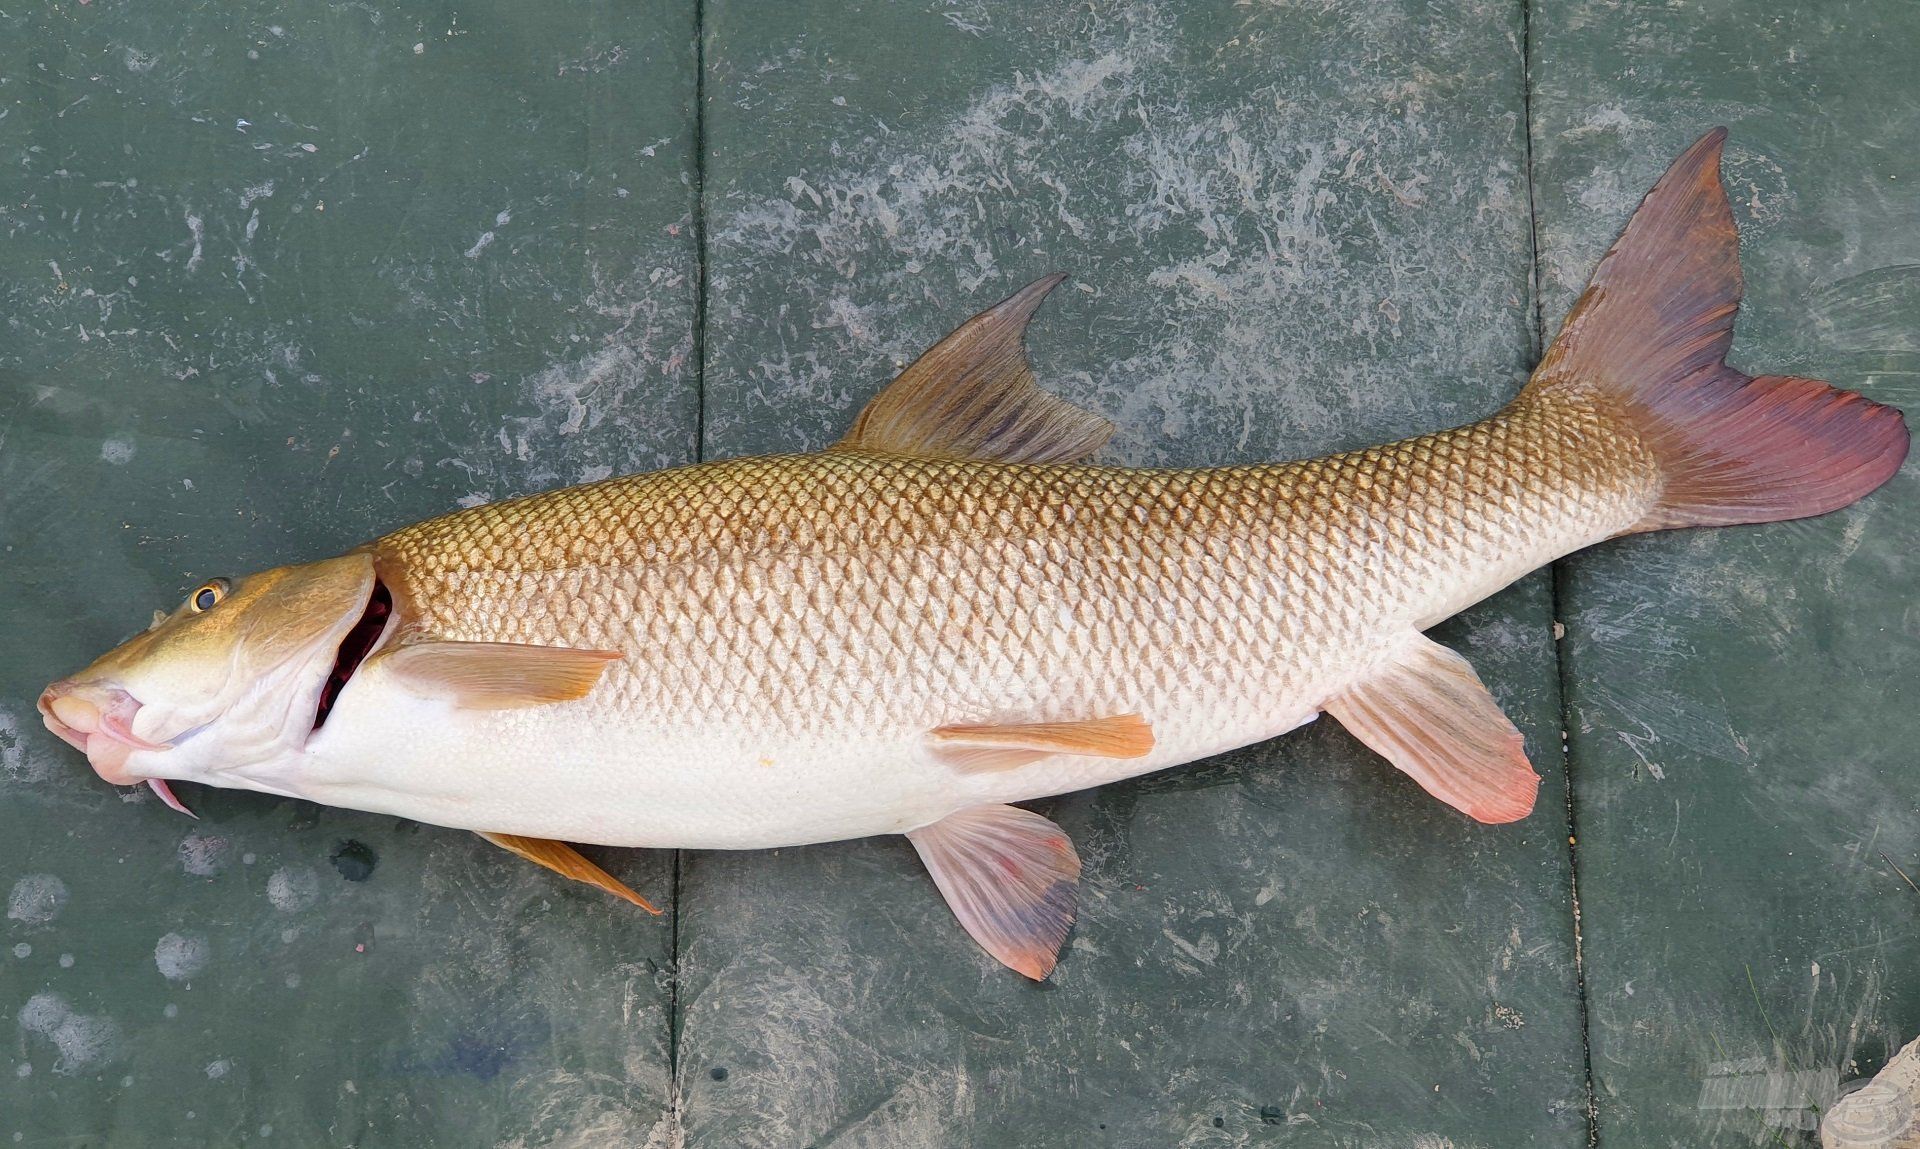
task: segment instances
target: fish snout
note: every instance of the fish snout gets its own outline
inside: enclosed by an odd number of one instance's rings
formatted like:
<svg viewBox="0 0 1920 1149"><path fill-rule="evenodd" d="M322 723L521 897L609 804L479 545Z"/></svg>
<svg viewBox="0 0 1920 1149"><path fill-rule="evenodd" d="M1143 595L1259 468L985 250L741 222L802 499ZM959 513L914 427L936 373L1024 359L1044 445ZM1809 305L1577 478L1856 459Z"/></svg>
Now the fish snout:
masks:
<svg viewBox="0 0 1920 1149"><path fill-rule="evenodd" d="M127 759L134 750L158 751L170 748L136 736L132 724L142 704L125 690L115 687L64 680L48 685L36 704L48 730L88 756L89 762L102 779L116 785L132 785L142 781L127 770Z"/></svg>

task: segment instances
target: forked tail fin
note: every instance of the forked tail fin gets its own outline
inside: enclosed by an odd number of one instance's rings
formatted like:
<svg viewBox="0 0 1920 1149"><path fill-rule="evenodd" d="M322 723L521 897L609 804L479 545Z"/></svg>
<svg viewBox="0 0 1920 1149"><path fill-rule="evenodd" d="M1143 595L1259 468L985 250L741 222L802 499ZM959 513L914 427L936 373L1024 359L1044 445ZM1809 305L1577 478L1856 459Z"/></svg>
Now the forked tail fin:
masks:
<svg viewBox="0 0 1920 1149"><path fill-rule="evenodd" d="M1720 180L1719 162L1726 131L1718 127L1693 144L1652 188L1601 263L1523 392L1522 401L1577 396L1624 420L1655 455L1662 480L1660 501L1631 531L1772 521L1819 515L1845 506L1880 487L1900 469L1910 438L1900 411L1819 381L1785 376L1748 377L1724 363L1742 290L1735 223Z"/></svg>

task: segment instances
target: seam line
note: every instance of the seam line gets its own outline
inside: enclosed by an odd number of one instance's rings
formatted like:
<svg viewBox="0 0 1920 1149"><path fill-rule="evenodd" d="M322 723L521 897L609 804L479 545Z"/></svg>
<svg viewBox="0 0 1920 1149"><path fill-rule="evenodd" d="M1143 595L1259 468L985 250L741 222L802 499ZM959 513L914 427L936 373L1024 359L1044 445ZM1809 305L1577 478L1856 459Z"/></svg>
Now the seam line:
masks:
<svg viewBox="0 0 1920 1149"><path fill-rule="evenodd" d="M1584 960L1584 945L1579 887L1579 826L1575 792L1570 691L1572 675L1568 660L1564 607L1570 595L1570 568L1564 558L1549 566L1550 599L1553 625L1560 731L1559 748L1565 782L1565 817L1575 985L1581 1045L1587 1149L1597 1149L1601 1141L1591 1042L1590 1005ZM1529 218L1531 318L1529 336L1531 359L1537 364L1546 346L1539 202L1534 163L1533 69L1534 53L1533 0L1521 0L1522 114L1525 183Z"/></svg>
<svg viewBox="0 0 1920 1149"><path fill-rule="evenodd" d="M690 235L695 251L691 361L695 380L695 404L692 450L694 462L705 461L707 386L708 246L706 208L705 42L706 36L706 0L695 0L693 7L693 47L695 74L693 97L693 160ZM672 854L670 945L668 976L668 1083L672 1125L684 1137L683 1113L684 1101L680 1072L682 941L682 906L686 851L675 849Z"/></svg>

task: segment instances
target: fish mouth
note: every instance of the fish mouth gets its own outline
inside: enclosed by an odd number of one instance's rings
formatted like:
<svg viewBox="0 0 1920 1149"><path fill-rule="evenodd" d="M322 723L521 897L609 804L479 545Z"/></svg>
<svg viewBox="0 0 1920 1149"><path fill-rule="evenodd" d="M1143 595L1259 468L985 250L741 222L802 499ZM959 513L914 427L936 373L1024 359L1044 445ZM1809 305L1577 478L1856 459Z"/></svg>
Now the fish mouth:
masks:
<svg viewBox="0 0 1920 1149"><path fill-rule="evenodd" d="M367 602L359 619L341 641L328 676L322 687L309 737L319 731L329 716L343 689L368 656L380 643L392 614L393 601L390 591L377 576L372 583Z"/></svg>
<svg viewBox="0 0 1920 1149"><path fill-rule="evenodd" d="M36 705L49 731L86 755L91 766L104 781L123 786L145 783L172 809L193 816L173 793L165 779L141 777L130 772L127 762L133 751L164 751L172 748L170 744L152 742L133 733L132 726L142 704L124 689L64 680L51 684L40 696Z"/></svg>

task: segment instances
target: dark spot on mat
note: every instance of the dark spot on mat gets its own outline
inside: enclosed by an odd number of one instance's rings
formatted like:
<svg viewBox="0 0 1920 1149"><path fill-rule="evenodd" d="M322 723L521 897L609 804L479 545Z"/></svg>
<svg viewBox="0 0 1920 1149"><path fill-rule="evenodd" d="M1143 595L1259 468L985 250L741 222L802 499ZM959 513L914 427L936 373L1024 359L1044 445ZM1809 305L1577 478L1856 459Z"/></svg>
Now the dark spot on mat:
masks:
<svg viewBox="0 0 1920 1149"><path fill-rule="evenodd" d="M728 1068L721 1066L716 1066L710 1070L710 1076L715 1081L725 1081L729 1074Z"/></svg>
<svg viewBox="0 0 1920 1149"><path fill-rule="evenodd" d="M552 1026L547 1018L518 1010L510 999L493 999L482 997L465 1002L471 1020L442 1036L433 1037L420 1047L399 1050L385 1062L385 1074L413 1077L442 1078L462 1076L489 1083L530 1056L546 1057L552 1045Z"/></svg>
<svg viewBox="0 0 1920 1149"><path fill-rule="evenodd" d="M492 1081L513 1058L505 1044L477 1036L464 1034L454 1038L447 1061L449 1067L483 1081Z"/></svg>
<svg viewBox="0 0 1920 1149"><path fill-rule="evenodd" d="M1225 1124L1224 1118L1220 1116L1216 1116L1212 1119L1212 1123L1215 1128L1223 1128Z"/></svg>
<svg viewBox="0 0 1920 1149"><path fill-rule="evenodd" d="M1261 1107L1259 1114L1262 1123L1268 1125L1279 1125L1285 1123L1286 1115L1283 1109L1278 1106L1269 1105Z"/></svg>
<svg viewBox="0 0 1920 1149"><path fill-rule="evenodd" d="M357 840L350 839L336 843L330 854L330 859L334 867L345 880L353 882L363 882L371 876L378 864L378 855L371 847Z"/></svg>

